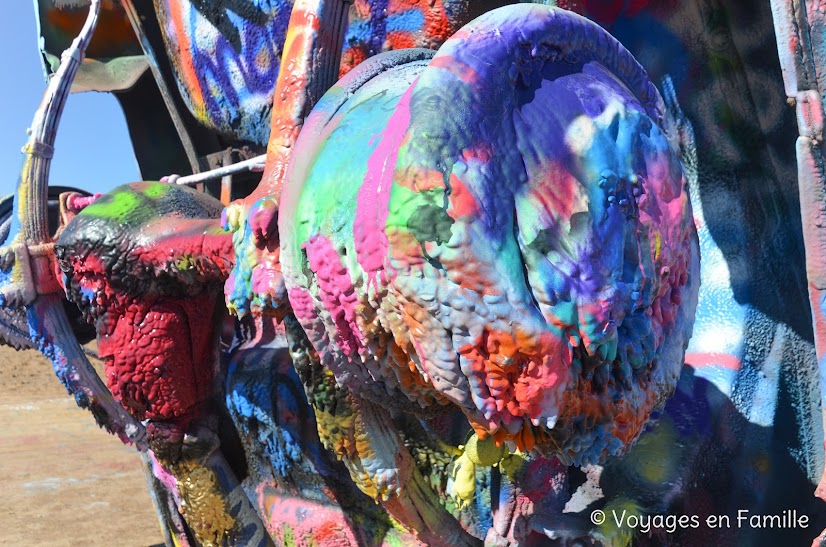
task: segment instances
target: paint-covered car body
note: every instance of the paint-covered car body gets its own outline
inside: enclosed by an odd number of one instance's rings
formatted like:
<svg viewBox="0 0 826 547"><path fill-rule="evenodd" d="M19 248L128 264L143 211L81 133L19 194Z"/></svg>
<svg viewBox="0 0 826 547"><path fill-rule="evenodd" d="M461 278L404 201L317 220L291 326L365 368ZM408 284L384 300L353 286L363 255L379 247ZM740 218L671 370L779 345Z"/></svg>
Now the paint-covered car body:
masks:
<svg viewBox="0 0 826 547"><path fill-rule="evenodd" d="M499 468L459 466L439 448L406 439L407 448L424 462L416 471L431 483L435 497L475 538L537 540L539 533L569 538L590 537L611 544L808 543L826 527L824 502L811 495L822 474L824 459L820 380L815 343L820 340L818 299L822 270L817 253L819 205L817 160L822 140L820 13L793 2L600 2L584 0L558 3L601 24L637 59L663 93L674 128L702 258L694 331L672 396L653 417L624 457L611 457L581 472L545 458L499 460ZM222 447L243 447L245 463L230 458L228 463L272 538L286 542L299 529L306 539L358 543L413 541L405 532L394 530L390 516L357 490L346 474L371 459L331 431L358 434L358 406L336 392L340 384L373 382L381 374L372 369L357 379L343 367L314 368L313 337L340 345L360 339L335 339L343 324L358 325L363 308L344 305L356 290L344 282L361 276L331 263L330 243L347 223L347 198L334 183L315 200L288 195L286 205L296 208L277 220L292 254L284 273L278 255L255 279L252 267L226 290L230 307L250 305L241 298L257 279L272 304L273 296L286 297L295 309L306 279L340 279L322 294L341 308L317 321L309 303L299 321L311 335L309 340L277 330L267 314L237 321L236 343L222 351L227 367L217 376L224 396L215 397L237 432L221 435ZM127 118L136 143L172 141L177 148L143 150L148 173L167 174L193 168L179 129L184 126L196 159L241 144L262 152L271 130L270 111L289 12L288 2L207 2L160 0L153 3L132 1L136 12L155 14L144 33L160 71L108 86L122 97L139 89L155 88L155 103L140 103ZM419 3L355 2L338 74L345 74L361 57L391 48L438 45L451 34L449 2ZM417 240L425 263L451 240L437 217L406 215L393 236L404 243L403 230L424 235L393 256L397 262L411 256ZM343 137L327 152L302 145L314 164L304 172L293 166L294 177L331 184L322 171L350 141ZM690 516L687 526L653 525L650 533L618 516ZM516 521L497 521L493 509L511 503L519 498L529 531L517 530ZM741 510L750 515L795 515L795 521L766 529L737 519ZM98 55L146 58L146 43L137 53L135 41L117 39L113 50ZM468 430L448 420L438 442L465 443ZM386 114L379 109L346 120L345 129L353 131ZM453 495L462 472L474 491L471 501ZM353 165L382 141L378 137L347 155ZM412 283L406 298L428 297L428 286ZM241 254L235 245L234 265L250 257L254 268L265 254ZM335 404L307 389L308 379L319 391L336 393ZM454 184L449 199L456 210L465 195ZM268 283L279 283L286 274L285 293L267 292ZM103 3L121 27L127 13ZM317 535L326 518L340 534ZM477 235L477 252L498 248ZM42 25L55 6L40 1ZM339 266L358 256L358 248L341 245L349 251ZM443 9L442 25L433 25L432 9ZM590 521L594 509L609 515L603 523ZM52 30L46 49L63 47ZM443 340L421 334L439 353ZM392 427L419 432L414 425L396 420ZM164 117L165 125L145 123L149 114ZM392 395L404 411L408 395ZM327 126L309 119L308 125L322 133ZM303 234L308 225L322 226L319 233ZM455 271L478 264L461 260ZM192 540L185 529L177 530L182 541ZM309 509L319 520L299 518ZM351 189L372 181L349 181ZM348 357L357 367L358 350ZM381 134L370 125L362 133ZM286 364L287 347L295 368ZM539 268L525 268L528 279Z"/></svg>

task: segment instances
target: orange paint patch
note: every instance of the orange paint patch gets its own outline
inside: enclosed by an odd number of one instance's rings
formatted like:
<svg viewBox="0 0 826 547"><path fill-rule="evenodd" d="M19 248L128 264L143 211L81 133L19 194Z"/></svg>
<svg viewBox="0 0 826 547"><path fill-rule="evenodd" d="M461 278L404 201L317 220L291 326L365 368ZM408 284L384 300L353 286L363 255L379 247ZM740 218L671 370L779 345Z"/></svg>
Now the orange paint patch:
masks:
<svg viewBox="0 0 826 547"><path fill-rule="evenodd" d="M425 16L425 30L427 35L441 42L446 41L456 29L451 28L448 18L441 0L436 0L432 8L424 10Z"/></svg>
<svg viewBox="0 0 826 547"><path fill-rule="evenodd" d="M417 193L445 187L444 176L442 172L435 169L429 169L421 168L409 169L405 166L398 169L394 175L394 183Z"/></svg>
<svg viewBox="0 0 826 547"><path fill-rule="evenodd" d="M181 3L176 1L167 2L168 9L175 35L178 39L179 61L178 65L185 87L189 90L195 111L198 118L204 120L206 116L204 96L204 91L201 87L193 58L191 52L192 46L184 24Z"/></svg>
<svg viewBox="0 0 826 547"><path fill-rule="evenodd" d="M389 46L389 49L394 50L413 48L417 46L416 41L413 36L406 32L398 31L387 33L386 41Z"/></svg>
<svg viewBox="0 0 826 547"><path fill-rule="evenodd" d="M343 54L339 75L340 79L356 66L368 58L368 55L362 46L355 46L350 48L348 48Z"/></svg>
<svg viewBox="0 0 826 547"><path fill-rule="evenodd" d="M87 57L92 58L109 58L129 54L140 51L140 46L124 10L120 3L109 0L102 2L98 25L87 49ZM68 37L74 38L80 31L84 24L88 14L88 7L78 8L66 8L62 9L54 8L49 9L45 15L47 27L58 29Z"/></svg>
<svg viewBox="0 0 826 547"><path fill-rule="evenodd" d="M478 203L473 195L456 175L452 175L450 179L451 193L449 197L450 205L448 213L452 218L457 219L466 215L476 215L479 210Z"/></svg>
<svg viewBox="0 0 826 547"><path fill-rule="evenodd" d="M542 216L538 220L543 225L556 224L560 221L568 222L581 200L583 187L578 180L565 168L557 164L551 164L542 175L542 182L529 188L529 196L528 200L534 208L540 211Z"/></svg>
<svg viewBox="0 0 826 547"><path fill-rule="evenodd" d="M498 444L511 439L521 451L531 451L537 440L536 435L540 431L529 423L528 419L540 417L543 411L542 404L548 389L556 389L562 378L561 371L570 365L570 352L559 352L560 342L550 333L543 333L538 339L518 330L513 333L502 333L485 330L477 343L459 349L459 354L471 362L472 375L483 379L488 392L479 394L488 406L486 414L490 415L490 424L483 424L471 418L473 429L483 438L490 433ZM511 424L515 421L522 422L514 434L499 425Z"/></svg>
<svg viewBox="0 0 826 547"><path fill-rule="evenodd" d="M493 153L489 145L485 143L481 143L473 148L465 148L462 152L462 159L468 163L475 161L482 163L487 163L491 160Z"/></svg>
<svg viewBox="0 0 826 547"><path fill-rule="evenodd" d="M422 11L428 9L427 3L422 0L394 0L389 2L386 10L387 14L396 14L403 13L412 9L416 9Z"/></svg>
<svg viewBox="0 0 826 547"><path fill-rule="evenodd" d="M424 265L425 261L422 252L421 244L412 233L404 229L388 228L386 231L390 248L391 257L393 261L398 263L407 264L411 267Z"/></svg>
<svg viewBox="0 0 826 547"><path fill-rule="evenodd" d="M267 159L262 179L255 191L245 199L246 203L253 203L262 196L280 196L281 188L287 164L291 156L292 146L296 141L302 126L308 95L306 91L307 77L310 71L312 45L320 24L319 18L305 9L294 8L291 14L288 30L282 54L278 78L273 98L273 107L271 117L271 134L267 149Z"/></svg>
<svg viewBox="0 0 826 547"><path fill-rule="evenodd" d="M355 0L353 8L355 11L356 17L361 20L368 19L370 15L370 5L369 0Z"/></svg>

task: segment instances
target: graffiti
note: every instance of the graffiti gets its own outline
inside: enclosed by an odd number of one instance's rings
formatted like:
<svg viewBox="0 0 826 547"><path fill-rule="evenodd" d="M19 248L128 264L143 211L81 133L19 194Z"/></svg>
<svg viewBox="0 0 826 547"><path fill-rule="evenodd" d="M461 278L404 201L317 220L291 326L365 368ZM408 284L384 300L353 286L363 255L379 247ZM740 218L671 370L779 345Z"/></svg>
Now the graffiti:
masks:
<svg viewBox="0 0 826 547"><path fill-rule="evenodd" d="M269 135L268 120L274 87L292 5L289 1L276 0L223 2L217 6L212 2L181 0L155 0L155 6L168 50L178 53L172 57L181 93L190 109L199 121L224 133L235 135L238 140L260 144L265 143Z"/></svg>
<svg viewBox="0 0 826 547"><path fill-rule="evenodd" d="M467 17L465 2L450 0L425 1L421 0L357 0L352 10L350 23L345 41L342 66L342 75L367 58L384 51L416 47L436 48L460 27L461 16Z"/></svg>
<svg viewBox="0 0 826 547"><path fill-rule="evenodd" d="M188 107L199 121L239 140L261 145L267 143L272 99L293 2L289 0L230 0L215 2L204 0L154 0L167 49L176 54L171 56L181 93ZM357 0L350 11L350 22L344 43L341 68L341 76L367 58L386 50L419 47L435 49L464 24L497 3L474 3L467 0Z"/></svg>

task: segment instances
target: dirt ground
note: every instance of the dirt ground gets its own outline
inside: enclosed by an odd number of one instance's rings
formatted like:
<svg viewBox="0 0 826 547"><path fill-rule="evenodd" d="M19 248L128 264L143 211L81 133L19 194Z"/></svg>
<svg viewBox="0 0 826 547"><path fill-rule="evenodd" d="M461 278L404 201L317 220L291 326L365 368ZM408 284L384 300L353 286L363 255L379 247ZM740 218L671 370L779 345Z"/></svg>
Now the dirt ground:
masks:
<svg viewBox="0 0 826 547"><path fill-rule="evenodd" d="M78 408L54 375L48 361L34 350L18 351L0 345L0 488L0 545L41 546L93 546L144 547L163 544L162 536L146 486L141 463L134 450L97 427L90 413Z"/></svg>

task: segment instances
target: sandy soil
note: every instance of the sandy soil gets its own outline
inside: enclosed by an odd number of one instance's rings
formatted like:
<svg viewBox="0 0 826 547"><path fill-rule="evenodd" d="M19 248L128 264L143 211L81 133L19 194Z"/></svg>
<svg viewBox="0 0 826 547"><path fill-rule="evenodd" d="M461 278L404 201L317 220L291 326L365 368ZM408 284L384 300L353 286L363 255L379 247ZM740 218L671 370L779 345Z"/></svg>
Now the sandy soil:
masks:
<svg viewBox="0 0 826 547"><path fill-rule="evenodd" d="M143 547L162 544L162 536L146 486L141 463L135 451L98 428L90 414L77 407L52 372L49 362L34 350L18 351L0 345L0 486L0 545L41 546L94 546Z"/></svg>

